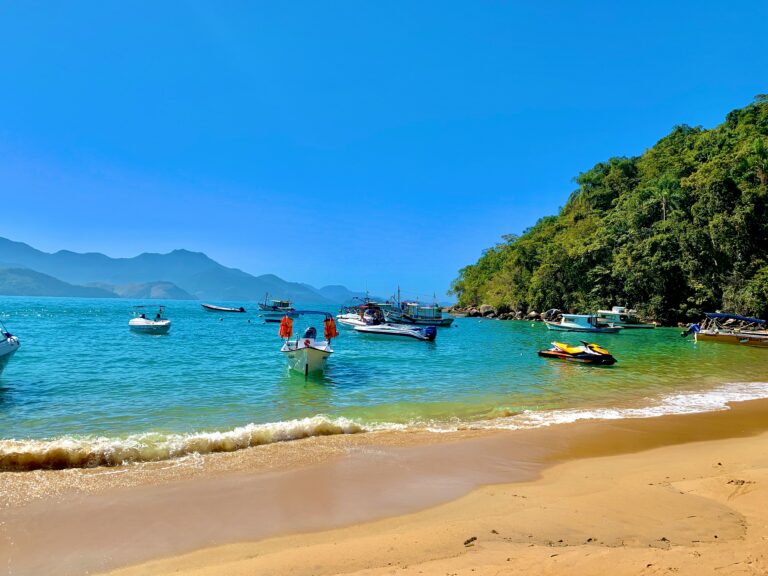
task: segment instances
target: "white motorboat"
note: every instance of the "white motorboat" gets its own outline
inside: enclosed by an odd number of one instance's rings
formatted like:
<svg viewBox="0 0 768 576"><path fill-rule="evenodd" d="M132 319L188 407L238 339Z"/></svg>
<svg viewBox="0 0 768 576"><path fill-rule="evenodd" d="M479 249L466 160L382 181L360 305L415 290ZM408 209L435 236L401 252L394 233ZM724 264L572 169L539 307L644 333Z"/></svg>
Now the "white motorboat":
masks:
<svg viewBox="0 0 768 576"><path fill-rule="evenodd" d="M339 323L345 326L352 327L381 325L385 323L385 315L381 308L376 303L368 302L355 308L348 308L346 312L337 315L336 318Z"/></svg>
<svg viewBox="0 0 768 576"><path fill-rule="evenodd" d="M171 327L171 321L164 317L165 311L165 306L159 306L158 310L153 317L148 317L145 311L147 307L141 306L134 306L134 317L129 322L129 327L131 331L139 333L157 335L167 334Z"/></svg>
<svg viewBox="0 0 768 576"><path fill-rule="evenodd" d="M380 324L378 325L357 325L353 327L355 331L368 335L389 337L408 338L425 341L434 341L437 334L437 330L435 326L429 326L421 327L402 325Z"/></svg>
<svg viewBox="0 0 768 576"><path fill-rule="evenodd" d="M617 333L623 328L607 323L601 322L597 315L592 314L588 315L564 314L559 322L545 321L545 323L550 330L559 331L584 332Z"/></svg>
<svg viewBox="0 0 768 576"><path fill-rule="evenodd" d="M338 335L335 322L331 314L323 312L305 311L295 311L290 315L285 315L280 323L280 336L285 339L281 351L285 356L290 369L308 376L310 373L323 371L330 356L333 352L331 345L331 340ZM318 339L317 330L314 326L310 326L305 329L301 337L297 335L295 339L291 339L293 335L293 318L307 315L323 315L323 339Z"/></svg>
<svg viewBox="0 0 768 576"><path fill-rule="evenodd" d="M0 322L0 374L2 374L3 370L10 359L20 346L20 342L18 338L10 333L5 327L5 325Z"/></svg>
<svg viewBox="0 0 768 576"><path fill-rule="evenodd" d="M638 318L635 310L631 310L620 306L614 306L609 310L597 310L597 316L602 321L617 326L628 329L652 329L656 327L655 324L641 322Z"/></svg>

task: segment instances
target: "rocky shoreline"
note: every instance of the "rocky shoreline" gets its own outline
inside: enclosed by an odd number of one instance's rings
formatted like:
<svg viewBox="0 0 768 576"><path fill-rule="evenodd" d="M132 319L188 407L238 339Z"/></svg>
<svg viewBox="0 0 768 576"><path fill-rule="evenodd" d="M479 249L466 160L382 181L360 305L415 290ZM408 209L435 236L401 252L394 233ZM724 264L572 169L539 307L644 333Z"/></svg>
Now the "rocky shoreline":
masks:
<svg viewBox="0 0 768 576"><path fill-rule="evenodd" d="M540 313L534 310L526 312L519 310L515 312L499 312L492 305L484 304L477 307L468 307L464 308L457 306L447 307L444 311L454 316L465 317L475 317L505 320L520 320L531 321L554 320L563 314L559 309L553 309Z"/></svg>

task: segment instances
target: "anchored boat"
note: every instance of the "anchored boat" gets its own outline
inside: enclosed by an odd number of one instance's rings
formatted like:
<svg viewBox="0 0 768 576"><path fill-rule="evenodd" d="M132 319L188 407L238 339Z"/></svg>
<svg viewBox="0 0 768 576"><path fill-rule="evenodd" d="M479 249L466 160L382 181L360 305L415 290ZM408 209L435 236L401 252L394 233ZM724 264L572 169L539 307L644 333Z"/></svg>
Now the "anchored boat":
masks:
<svg viewBox="0 0 768 576"><path fill-rule="evenodd" d="M766 321L761 319L725 313L705 313L706 318L700 325L694 324L686 331L682 333L683 337L693 332L696 341L706 341L740 345L753 347L768 348L768 332L765 328Z"/></svg>
<svg viewBox="0 0 768 576"><path fill-rule="evenodd" d="M144 306L134 306L134 317L129 322L129 327L131 331L139 333L158 335L167 334L171 327L171 321L164 316L165 312L165 306L160 305L155 315L147 316L146 309L148 308Z"/></svg>
<svg viewBox="0 0 768 576"><path fill-rule="evenodd" d="M204 310L211 312L215 312L238 313L245 313L246 309L243 307L226 307L218 306L210 304L203 303L201 305Z"/></svg>
<svg viewBox="0 0 768 576"><path fill-rule="evenodd" d="M403 325L377 324L379 325L355 325L354 330L363 334L379 336L403 338L408 338L425 341L434 341L437 334L437 330L435 326L426 326L422 327Z"/></svg>
<svg viewBox="0 0 768 576"><path fill-rule="evenodd" d="M336 316L336 320L341 324L350 327L382 325L386 322L385 313L378 304L371 302L367 302L356 307L351 307Z"/></svg>
<svg viewBox="0 0 768 576"><path fill-rule="evenodd" d="M584 332L617 333L621 330L621 326L615 326L611 324L603 322L595 314L589 315L564 314L559 322L545 321L545 323L550 330L559 331Z"/></svg>
<svg viewBox="0 0 768 576"><path fill-rule="evenodd" d="M613 306L610 311L606 310L597 310L597 316L602 321L617 326L628 329L652 329L657 326L654 324L641 322L638 318L635 310L631 310L620 306Z"/></svg>
<svg viewBox="0 0 768 576"><path fill-rule="evenodd" d="M281 321L282 318L287 315L294 317L295 309L291 306L291 302L288 300L275 299L268 301L269 294L266 294L264 303L259 303L258 306L262 316L266 322L276 323Z"/></svg>
<svg viewBox="0 0 768 576"><path fill-rule="evenodd" d="M287 360L289 368L306 376L310 373L324 370L327 360L333 352L331 345L331 340L339 335L332 315L326 312L304 311L294 311L291 316L285 315L280 322L279 336L286 339L281 349ZM317 338L317 330L313 325L306 328L301 337L297 336L294 340L291 339L293 335L293 318L307 315L318 315L323 317L323 340Z"/></svg>
<svg viewBox="0 0 768 576"><path fill-rule="evenodd" d="M388 322L405 324L412 324L445 327L451 326L454 321L453 317L443 315L441 307L436 304L428 306L419 304L421 303L415 301L411 302L402 302L394 309L386 313L386 318Z"/></svg>
<svg viewBox="0 0 768 576"><path fill-rule="evenodd" d="M539 351L538 355L542 357L596 365L612 365L616 363L616 359L605 349L596 344L586 342L582 341L583 346L571 346L567 344L559 342L552 342L552 348Z"/></svg>
<svg viewBox="0 0 768 576"><path fill-rule="evenodd" d="M19 339L8 331L3 323L0 321L0 374L2 374L3 370L10 359L20 346L20 342Z"/></svg>

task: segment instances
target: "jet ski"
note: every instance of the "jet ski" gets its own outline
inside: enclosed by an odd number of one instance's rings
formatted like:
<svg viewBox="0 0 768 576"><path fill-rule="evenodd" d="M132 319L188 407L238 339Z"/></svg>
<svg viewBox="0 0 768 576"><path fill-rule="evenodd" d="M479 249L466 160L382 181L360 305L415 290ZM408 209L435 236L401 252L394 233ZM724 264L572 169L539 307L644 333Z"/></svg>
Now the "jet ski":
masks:
<svg viewBox="0 0 768 576"><path fill-rule="evenodd" d="M606 350L598 345L582 341L583 346L571 346L567 344L559 342L552 342L552 348L539 351L538 355L542 357L558 359L589 364L606 365L613 365L618 361Z"/></svg>

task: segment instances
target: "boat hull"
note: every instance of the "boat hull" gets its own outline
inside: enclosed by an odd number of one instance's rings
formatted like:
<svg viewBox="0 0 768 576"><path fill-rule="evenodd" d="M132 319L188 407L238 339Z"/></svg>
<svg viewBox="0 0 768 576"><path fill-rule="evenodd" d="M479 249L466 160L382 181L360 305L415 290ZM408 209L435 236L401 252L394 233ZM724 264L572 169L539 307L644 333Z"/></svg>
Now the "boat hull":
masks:
<svg viewBox="0 0 768 576"><path fill-rule="evenodd" d="M577 354L569 354L559 350L549 349L539 351L538 354L541 357L579 363L595 365L612 365L616 363L615 358L611 355Z"/></svg>
<svg viewBox="0 0 768 576"><path fill-rule="evenodd" d="M547 328L554 331L575 332L604 333L618 333L623 328L619 327L586 327L574 324L567 324L545 321Z"/></svg>
<svg viewBox="0 0 768 576"><path fill-rule="evenodd" d="M713 342L728 344L762 348L768 348L768 334L759 334L761 335L742 333L732 333L701 331L694 335L696 341Z"/></svg>
<svg viewBox="0 0 768 576"><path fill-rule="evenodd" d="M378 325L376 326L355 326L354 330L362 334L370 336L389 338L412 339L423 341L434 341L436 336L436 331L434 327L416 328L408 328L406 327L400 328L393 325Z"/></svg>
<svg viewBox="0 0 768 576"><path fill-rule="evenodd" d="M315 373L324 371L328 359L333 351L327 342L311 342L308 346L299 341L295 341L286 343L281 350L285 357L290 370L306 375L311 373Z"/></svg>
<svg viewBox="0 0 768 576"><path fill-rule="evenodd" d="M20 346L20 342L18 338L14 336L10 336L0 340L0 373L1 375L6 365L12 356L13 356Z"/></svg>
<svg viewBox="0 0 768 576"><path fill-rule="evenodd" d="M201 304L203 309L209 312L243 313L245 313L246 309L242 307L239 308L223 307L207 304Z"/></svg>
<svg viewBox="0 0 768 576"><path fill-rule="evenodd" d="M447 317L431 319L417 318L406 316L389 315L386 320L394 323L403 324L425 326L450 327L453 323L455 319L452 317Z"/></svg>
<svg viewBox="0 0 768 576"><path fill-rule="evenodd" d="M157 321L145 319L136 318L129 321L129 327L132 332L144 334L157 335L161 335L168 334L171 328L171 320L161 320Z"/></svg>
<svg viewBox="0 0 768 576"><path fill-rule="evenodd" d="M291 318L295 318L297 316L291 312L281 311L283 312L263 312L261 315L265 322L270 323L277 323L281 322L282 318L286 316Z"/></svg>

